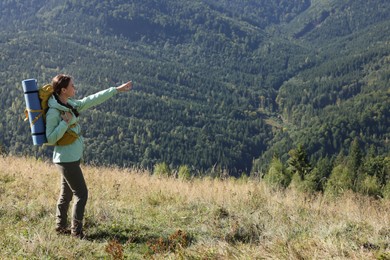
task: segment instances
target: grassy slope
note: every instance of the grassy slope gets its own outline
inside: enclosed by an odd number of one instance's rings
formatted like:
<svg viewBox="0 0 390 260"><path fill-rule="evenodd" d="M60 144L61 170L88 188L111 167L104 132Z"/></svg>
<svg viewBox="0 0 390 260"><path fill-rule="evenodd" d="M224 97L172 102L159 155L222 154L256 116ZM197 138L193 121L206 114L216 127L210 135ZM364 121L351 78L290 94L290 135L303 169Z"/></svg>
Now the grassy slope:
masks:
<svg viewBox="0 0 390 260"><path fill-rule="evenodd" d="M29 158L5 157L0 160L0 255L6 259L24 258L28 259L57 258L75 259L82 258L104 258L125 256L130 259L154 258L235 259L271 258L278 259L304 259L333 258L374 259L378 257L390 257L390 201L369 199L348 193L337 200L320 196L308 198L289 190L284 192L270 190L256 180L229 180L196 179L186 182L170 178L159 178L139 170L108 168L83 167L90 194L86 211L85 226L89 236L88 240L79 241L66 236L57 236L53 230L55 205L59 190L59 178L56 168L52 164Z"/></svg>

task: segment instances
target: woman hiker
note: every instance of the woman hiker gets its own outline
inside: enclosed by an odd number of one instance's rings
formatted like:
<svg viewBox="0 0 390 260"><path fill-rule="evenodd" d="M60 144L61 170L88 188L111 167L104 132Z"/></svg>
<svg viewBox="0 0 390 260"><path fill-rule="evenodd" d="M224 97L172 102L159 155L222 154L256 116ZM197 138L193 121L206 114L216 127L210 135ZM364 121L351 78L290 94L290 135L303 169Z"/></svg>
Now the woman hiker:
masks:
<svg viewBox="0 0 390 260"><path fill-rule="evenodd" d="M80 161L83 151L83 138L80 134L81 128L78 123L79 119L79 113L91 107L99 104L105 101L118 92L129 91L132 87L132 82L130 81L117 87L112 87L79 100L73 99L76 92L72 77L67 75L61 74L54 77L52 81L52 85L54 91L48 102L49 109L46 115L46 134L48 143L55 144L53 155L53 160L61 174L61 189L56 210L56 232L60 234L71 234L76 237L83 238L83 222L84 212L88 196L88 192L87 188L80 165ZM67 218L68 208L73 196L76 197L73 205L71 230L68 227Z"/></svg>

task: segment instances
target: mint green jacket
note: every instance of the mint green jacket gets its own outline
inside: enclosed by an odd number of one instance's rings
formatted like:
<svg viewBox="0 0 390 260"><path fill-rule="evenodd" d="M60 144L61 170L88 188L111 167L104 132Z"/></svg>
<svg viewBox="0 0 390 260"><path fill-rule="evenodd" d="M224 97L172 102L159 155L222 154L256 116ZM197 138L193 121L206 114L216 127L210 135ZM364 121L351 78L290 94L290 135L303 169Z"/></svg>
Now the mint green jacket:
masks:
<svg viewBox="0 0 390 260"><path fill-rule="evenodd" d="M70 109L59 104L53 95L48 102L49 109L46 115L46 136L49 144L55 144L64 134L69 128L79 135L78 139L71 144L62 146L55 145L53 155L53 162L55 163L74 162L80 160L82 157L84 147L83 138L81 135L81 128L78 122L79 118L74 115ZM69 104L76 108L79 113L89 108L102 103L118 92L114 86L110 88L86 97L80 100L71 99L67 100ZM72 118L67 124L61 117L61 111L72 113Z"/></svg>

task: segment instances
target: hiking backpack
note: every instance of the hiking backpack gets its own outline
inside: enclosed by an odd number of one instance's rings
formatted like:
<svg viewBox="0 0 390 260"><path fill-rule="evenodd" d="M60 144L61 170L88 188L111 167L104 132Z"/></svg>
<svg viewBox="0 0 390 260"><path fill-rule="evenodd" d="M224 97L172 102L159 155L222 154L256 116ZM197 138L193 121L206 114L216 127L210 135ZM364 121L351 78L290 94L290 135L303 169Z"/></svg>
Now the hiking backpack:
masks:
<svg viewBox="0 0 390 260"><path fill-rule="evenodd" d="M23 87L26 104L25 115L25 121L29 120L32 137L34 145L53 145L47 143L46 132L46 114L48 110L48 100L52 95L54 91L52 85L48 84L43 86L38 89L37 85L37 81L34 79L23 80ZM75 125L71 125L61 138L54 145L69 145L78 139L79 135L70 129Z"/></svg>

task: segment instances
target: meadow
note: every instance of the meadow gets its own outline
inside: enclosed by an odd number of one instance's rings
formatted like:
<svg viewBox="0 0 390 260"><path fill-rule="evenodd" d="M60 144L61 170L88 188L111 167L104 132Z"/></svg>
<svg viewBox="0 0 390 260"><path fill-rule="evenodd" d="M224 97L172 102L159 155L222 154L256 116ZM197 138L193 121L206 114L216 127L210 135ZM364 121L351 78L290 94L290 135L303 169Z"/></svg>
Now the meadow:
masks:
<svg viewBox="0 0 390 260"><path fill-rule="evenodd" d="M207 177L182 180L172 177L155 176L146 170L108 167L82 166L89 190L89 198L86 209L85 224L86 239L82 240L63 235L57 235L54 229L55 207L58 196L60 178L56 168L52 163L32 158L7 156L0 158L0 259L390 259L390 200L369 198L346 191L341 197L328 197L322 194L312 195L303 194L292 189L276 190L266 186L261 180L249 178L237 179L230 178L218 179Z"/></svg>

